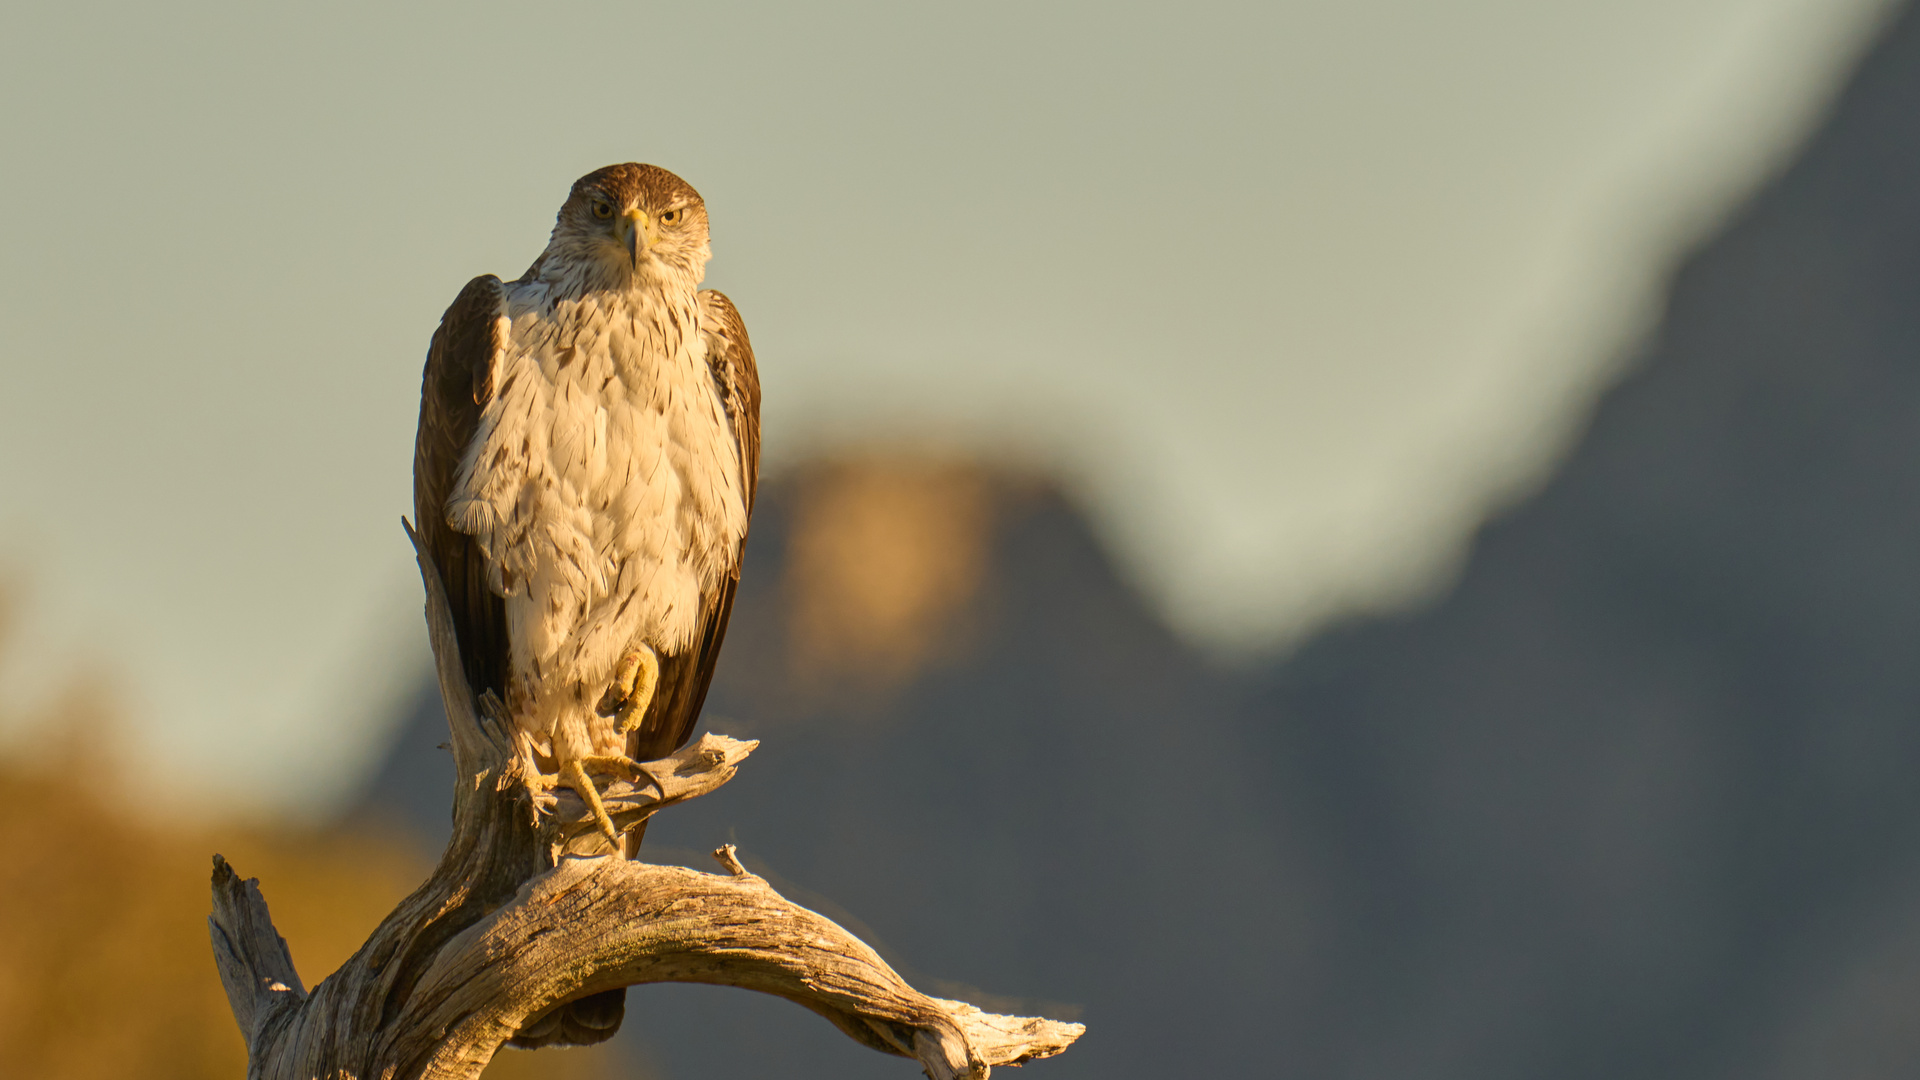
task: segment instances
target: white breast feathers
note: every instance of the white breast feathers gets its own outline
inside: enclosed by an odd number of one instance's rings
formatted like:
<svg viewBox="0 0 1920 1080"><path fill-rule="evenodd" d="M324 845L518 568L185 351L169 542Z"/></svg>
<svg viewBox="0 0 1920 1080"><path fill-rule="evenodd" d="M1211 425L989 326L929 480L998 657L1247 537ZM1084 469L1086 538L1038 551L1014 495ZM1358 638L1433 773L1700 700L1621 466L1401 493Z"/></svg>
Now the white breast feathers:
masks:
<svg viewBox="0 0 1920 1080"><path fill-rule="evenodd" d="M476 536L507 604L513 675L508 702L523 730L549 733L558 711L598 700L621 654L635 642L672 655L692 646L708 603L737 562L747 523L740 452L706 360L695 297L670 298L656 291L589 293L580 299L553 299L542 282L510 285L508 311L492 371L492 390L447 509L453 527Z"/></svg>

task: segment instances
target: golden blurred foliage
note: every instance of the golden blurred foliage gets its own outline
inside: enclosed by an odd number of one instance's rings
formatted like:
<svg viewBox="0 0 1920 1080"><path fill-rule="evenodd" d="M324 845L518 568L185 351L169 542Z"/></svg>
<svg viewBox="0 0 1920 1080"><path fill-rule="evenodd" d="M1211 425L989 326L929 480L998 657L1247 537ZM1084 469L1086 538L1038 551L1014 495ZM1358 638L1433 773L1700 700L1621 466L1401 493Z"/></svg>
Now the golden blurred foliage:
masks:
<svg viewBox="0 0 1920 1080"><path fill-rule="evenodd" d="M406 838L363 830L170 823L146 819L137 783L101 782L115 775L132 780L138 769L118 768L83 750L83 729L112 729L111 715L94 696L79 693L39 715L7 717L16 732L24 724L49 736L33 743L56 759L39 765L0 762L0 945L0 1077L42 1080L196 1080L245 1076L245 1049L215 970L208 938L211 856L221 852L242 875L259 878L276 923L309 987L348 958L397 901L423 878L429 869ZM491 1080L587 1080L636 1072L618 1067L614 1050L602 1048L527 1053L505 1050L485 1074Z"/></svg>

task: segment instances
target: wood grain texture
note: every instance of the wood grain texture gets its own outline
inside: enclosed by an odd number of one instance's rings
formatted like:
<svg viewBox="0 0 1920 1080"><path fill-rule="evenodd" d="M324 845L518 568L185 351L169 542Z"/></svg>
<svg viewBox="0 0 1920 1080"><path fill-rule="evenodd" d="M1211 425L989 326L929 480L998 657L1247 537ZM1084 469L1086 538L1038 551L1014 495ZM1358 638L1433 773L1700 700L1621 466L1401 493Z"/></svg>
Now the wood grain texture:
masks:
<svg viewBox="0 0 1920 1080"><path fill-rule="evenodd" d="M459 654L441 578L425 549L417 547L428 595L428 623L449 720L457 772L454 833L440 864L425 883L399 904L352 958L311 992L305 991L256 882L243 880L216 855L210 928L216 964L249 1052L249 1080L471 1080L505 1043L549 1023L569 1001L630 984L675 981L728 985L775 994L809 1008L867 1047L917 1060L930 1078L986 1078L992 1068L1060 1053L1084 1031L1080 1024L987 1014L967 1004L928 997L905 983L873 950L834 922L787 900L741 866L730 847L716 852L722 874L630 861L611 855L576 797L564 789L537 812L513 754L508 726L491 694L475 702ZM607 806L620 827L637 826L663 807L710 792L728 781L757 744L710 734L654 764L661 786L609 782Z"/></svg>

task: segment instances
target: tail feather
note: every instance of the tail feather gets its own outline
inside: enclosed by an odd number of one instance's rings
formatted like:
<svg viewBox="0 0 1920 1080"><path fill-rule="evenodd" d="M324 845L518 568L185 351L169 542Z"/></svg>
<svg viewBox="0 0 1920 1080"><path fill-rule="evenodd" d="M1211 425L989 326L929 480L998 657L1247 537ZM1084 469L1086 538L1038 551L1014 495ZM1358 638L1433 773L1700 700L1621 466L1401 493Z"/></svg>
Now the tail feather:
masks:
<svg viewBox="0 0 1920 1080"><path fill-rule="evenodd" d="M617 1032L624 1016L626 989L621 987L564 1003L535 1018L510 1039L510 1045L523 1049L535 1049L552 1046L583 1046L604 1042Z"/></svg>

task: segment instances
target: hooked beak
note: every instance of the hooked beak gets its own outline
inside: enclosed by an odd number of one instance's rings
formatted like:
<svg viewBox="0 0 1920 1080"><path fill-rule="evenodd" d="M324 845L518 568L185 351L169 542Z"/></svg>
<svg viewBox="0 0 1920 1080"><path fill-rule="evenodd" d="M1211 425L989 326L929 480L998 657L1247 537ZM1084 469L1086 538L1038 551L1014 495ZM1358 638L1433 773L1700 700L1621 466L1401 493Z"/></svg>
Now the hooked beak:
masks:
<svg viewBox="0 0 1920 1080"><path fill-rule="evenodd" d="M650 216L643 210L637 208L626 212L620 226L621 238L629 254L633 267L637 269L638 260L656 238L652 236Z"/></svg>

